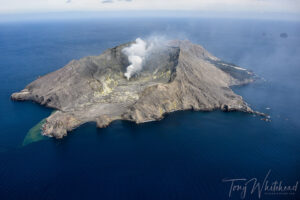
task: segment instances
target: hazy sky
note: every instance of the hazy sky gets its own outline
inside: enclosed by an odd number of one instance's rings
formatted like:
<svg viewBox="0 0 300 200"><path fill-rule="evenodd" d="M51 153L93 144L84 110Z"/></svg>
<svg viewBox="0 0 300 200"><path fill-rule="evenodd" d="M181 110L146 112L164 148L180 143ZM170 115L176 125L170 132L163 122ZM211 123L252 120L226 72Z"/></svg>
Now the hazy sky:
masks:
<svg viewBox="0 0 300 200"><path fill-rule="evenodd" d="M280 13L289 13L296 14L300 12L300 0L0 0L0 14L19 13L34 13L72 11L109 11L111 10L116 11L120 10L124 11L137 10L180 10L207 11L238 12L245 11L249 12Z"/></svg>

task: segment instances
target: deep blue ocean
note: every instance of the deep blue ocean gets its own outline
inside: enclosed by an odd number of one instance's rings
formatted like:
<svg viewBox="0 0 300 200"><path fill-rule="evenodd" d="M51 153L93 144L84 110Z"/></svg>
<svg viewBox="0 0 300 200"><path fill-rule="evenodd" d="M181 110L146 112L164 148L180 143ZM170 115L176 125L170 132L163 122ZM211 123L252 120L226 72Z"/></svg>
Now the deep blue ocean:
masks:
<svg viewBox="0 0 300 200"><path fill-rule="evenodd" d="M175 19L161 18L121 19L108 19L11 22L0 22L0 199L26 199L30 200L59 199L103 199L184 200L241 199L241 192L235 191L229 197L230 183L222 180L236 178L255 179L261 184L270 169L269 182L276 180L286 185L293 185L300 181L300 22L280 21L217 19ZM266 122L249 114L235 112L229 113L183 111L169 114L162 121L139 124L123 121L115 121L109 127L102 129L96 128L96 124L88 123L69 133L68 137L61 140L49 139L22 145L28 131L43 119L50 115L51 110L30 102L14 102L10 100L11 93L22 89L37 77L61 68L71 60L90 55L97 55L108 48L133 40L138 37L147 37L152 35L162 35L171 38L188 39L203 46L214 55L224 60L252 70L265 80L245 86L233 88L235 92L243 96L253 109L270 114L272 122ZM261 194L260 199L283 199L295 200L300 199L300 184L295 193L275 194ZM257 190L251 194L250 183L244 199L259 199ZM281 38L280 33L288 33L288 38Z"/></svg>

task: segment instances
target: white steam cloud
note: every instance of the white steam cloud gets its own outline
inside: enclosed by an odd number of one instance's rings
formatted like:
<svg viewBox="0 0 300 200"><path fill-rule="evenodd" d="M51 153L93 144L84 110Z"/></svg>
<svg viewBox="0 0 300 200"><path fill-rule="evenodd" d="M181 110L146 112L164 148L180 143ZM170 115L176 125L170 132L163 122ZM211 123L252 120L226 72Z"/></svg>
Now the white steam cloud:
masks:
<svg viewBox="0 0 300 200"><path fill-rule="evenodd" d="M152 51L159 48L163 48L164 45L166 41L166 38L157 36L154 36L150 37L146 40L142 40L141 38L137 38L135 42L128 47L124 48L122 51L124 54L128 56L128 60L130 64L127 68L125 73L125 77L129 80L132 76L142 71L145 58L149 55L150 55Z"/></svg>
<svg viewBox="0 0 300 200"><path fill-rule="evenodd" d="M133 75L141 71L142 69L143 60L144 60L146 53L149 47L147 49L147 43L143 40L139 38L137 38L135 42L135 43L130 46L125 48L122 50L124 54L128 56L128 60L130 64L127 68L126 73L124 74L127 79L129 80L132 76Z"/></svg>

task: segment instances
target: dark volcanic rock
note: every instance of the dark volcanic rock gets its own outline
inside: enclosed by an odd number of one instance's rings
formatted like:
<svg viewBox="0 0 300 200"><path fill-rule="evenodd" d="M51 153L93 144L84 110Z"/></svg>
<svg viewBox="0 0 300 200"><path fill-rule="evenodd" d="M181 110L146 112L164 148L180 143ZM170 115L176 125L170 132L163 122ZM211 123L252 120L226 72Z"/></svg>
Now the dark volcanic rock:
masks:
<svg viewBox="0 0 300 200"><path fill-rule="evenodd" d="M129 120L138 123L162 119L164 114L175 111L190 109L208 111L219 109L225 111L239 111L264 115L254 111L243 101L242 97L236 94L231 90L230 86L249 83L255 81L255 76L252 72L232 64L224 62L210 54L202 46L193 44L188 41L170 41L165 47L152 53L145 60L143 71L129 80L124 77L124 73L128 64L127 56L122 53L122 49L130 45L129 43L107 50L99 56L92 56L72 61L63 68L39 78L28 85L22 91L12 94L11 99L16 100L30 100L57 110L47 118L43 128L44 135L60 138L66 136L68 132L84 123L92 121L96 122L98 127L105 127L115 120Z"/></svg>

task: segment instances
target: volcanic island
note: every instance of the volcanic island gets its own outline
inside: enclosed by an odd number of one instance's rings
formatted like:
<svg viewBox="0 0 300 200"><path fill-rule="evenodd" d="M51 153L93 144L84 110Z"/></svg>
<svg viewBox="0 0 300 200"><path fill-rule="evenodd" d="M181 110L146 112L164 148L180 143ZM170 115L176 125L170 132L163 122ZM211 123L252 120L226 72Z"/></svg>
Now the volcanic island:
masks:
<svg viewBox="0 0 300 200"><path fill-rule="evenodd" d="M239 111L266 117L265 114L252 110L239 94L233 93L232 86L248 84L254 82L258 77L251 71L230 63L225 62L214 56L202 47L187 40L170 40L162 42L138 39L134 41L108 49L98 56L90 56L77 60L73 60L62 68L40 77L28 85L22 90L11 95L11 100L22 101L32 101L55 110L50 116L45 119L41 127L41 133L48 137L62 138L74 129L87 122L96 122L98 128L107 127L113 120L126 120L141 123L162 119L166 113L183 110L208 111L221 110L226 112L233 111Z"/></svg>

